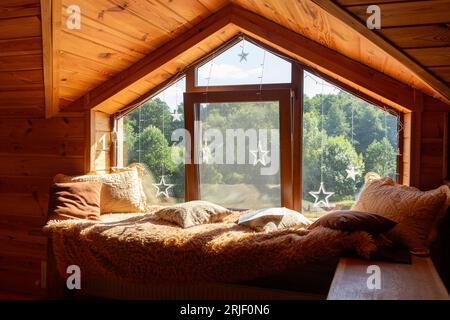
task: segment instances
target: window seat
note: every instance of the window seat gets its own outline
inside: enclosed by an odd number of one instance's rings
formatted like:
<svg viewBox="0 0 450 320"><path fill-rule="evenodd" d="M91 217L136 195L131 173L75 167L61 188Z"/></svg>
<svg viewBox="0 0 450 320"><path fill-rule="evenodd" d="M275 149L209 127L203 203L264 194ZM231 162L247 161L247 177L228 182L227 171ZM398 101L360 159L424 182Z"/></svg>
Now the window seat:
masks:
<svg viewBox="0 0 450 320"><path fill-rule="evenodd" d="M412 264L405 264L376 261L370 261L354 258L340 258L327 298L329 300L449 300L449 295L436 270L431 259L427 257L420 257L412 256ZM381 275L381 289L369 289L367 283L368 279L374 272L367 272L369 265L374 265L379 266Z"/></svg>

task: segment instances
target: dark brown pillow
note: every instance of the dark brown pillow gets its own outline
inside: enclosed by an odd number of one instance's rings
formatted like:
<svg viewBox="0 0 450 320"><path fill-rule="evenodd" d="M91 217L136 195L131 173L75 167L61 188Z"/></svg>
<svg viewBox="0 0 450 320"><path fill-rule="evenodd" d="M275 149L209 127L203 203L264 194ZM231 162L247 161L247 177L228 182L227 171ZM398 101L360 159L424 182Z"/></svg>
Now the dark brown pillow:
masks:
<svg viewBox="0 0 450 320"><path fill-rule="evenodd" d="M366 212L346 210L338 210L329 213L321 217L312 224L308 229L313 229L316 227L321 226L348 232L355 231L365 231L371 234L375 235L386 232L395 226L398 223L379 215Z"/></svg>
<svg viewBox="0 0 450 320"><path fill-rule="evenodd" d="M64 220L67 219L81 219L98 220L100 215L100 198L102 183L96 182L76 182L74 183L57 183L52 186L50 191L49 210L49 215L50 219Z"/></svg>

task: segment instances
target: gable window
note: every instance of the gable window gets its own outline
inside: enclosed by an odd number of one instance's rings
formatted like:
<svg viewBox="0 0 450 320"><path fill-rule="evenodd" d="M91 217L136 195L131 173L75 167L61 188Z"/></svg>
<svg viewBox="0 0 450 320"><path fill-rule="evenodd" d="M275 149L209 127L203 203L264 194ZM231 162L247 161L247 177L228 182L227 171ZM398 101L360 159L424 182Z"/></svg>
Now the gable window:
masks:
<svg viewBox="0 0 450 320"><path fill-rule="evenodd" d="M233 40L225 47L187 68L183 78L171 81L167 87L122 117L123 152L117 152L122 164L143 163L147 173L144 180L146 192L152 203L172 203L199 199L214 202L230 208L243 209L283 206L301 211L312 219L332 209L347 209L352 205L366 179L379 175L397 179L401 163L401 115L360 94L354 96L351 90L341 84L336 85L325 76L249 38L240 37Z"/></svg>

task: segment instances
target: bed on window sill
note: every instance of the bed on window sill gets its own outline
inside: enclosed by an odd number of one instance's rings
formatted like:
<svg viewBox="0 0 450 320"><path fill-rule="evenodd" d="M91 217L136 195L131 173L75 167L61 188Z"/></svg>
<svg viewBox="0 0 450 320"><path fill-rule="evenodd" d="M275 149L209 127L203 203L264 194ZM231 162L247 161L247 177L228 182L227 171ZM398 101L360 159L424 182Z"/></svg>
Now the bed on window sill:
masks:
<svg viewBox="0 0 450 320"><path fill-rule="evenodd" d="M242 212L234 212L221 222L201 225L184 229L160 220L152 213L102 215L100 221L76 220L50 221L44 229L50 239L50 265L56 271L49 282L58 289L64 288L67 268L70 264L80 266L82 290L72 290L87 296L129 299L286 299L303 299L324 297L330 285L339 256L350 251L366 258L376 249L375 240L368 234L361 231L348 233L321 227L310 230L296 227L267 233L259 232L235 224Z"/></svg>

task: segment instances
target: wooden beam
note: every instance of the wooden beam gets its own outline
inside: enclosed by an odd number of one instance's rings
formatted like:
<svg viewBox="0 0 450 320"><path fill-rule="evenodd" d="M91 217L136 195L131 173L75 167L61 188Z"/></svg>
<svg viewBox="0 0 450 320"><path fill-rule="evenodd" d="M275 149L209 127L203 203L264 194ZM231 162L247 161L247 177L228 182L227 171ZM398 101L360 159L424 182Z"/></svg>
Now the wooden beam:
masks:
<svg viewBox="0 0 450 320"><path fill-rule="evenodd" d="M43 55L44 88L45 92L45 112L46 118L53 117L59 113L59 56L58 50L59 44L59 34L61 27L61 0L41 0L41 21L42 33Z"/></svg>
<svg viewBox="0 0 450 320"><path fill-rule="evenodd" d="M53 70L52 43L52 20L51 18L52 14L51 1L42 0L40 1L41 17L42 40L42 44L43 52L42 50L43 60L43 76L44 80L45 100L45 113L47 118L52 116L56 110L53 110L53 92L52 94L53 73L52 68Z"/></svg>
<svg viewBox="0 0 450 320"><path fill-rule="evenodd" d="M219 31L230 23L230 6L227 6L204 20L191 29L157 49L139 61L95 88L66 107L65 110L75 110L90 109L132 85L153 71L159 68L168 62L176 58L184 52L200 43L203 40Z"/></svg>
<svg viewBox="0 0 450 320"><path fill-rule="evenodd" d="M435 76L419 64L417 63L401 50L394 46L379 33L375 31L368 29L367 26L358 19L337 4L332 1L326 0L312 0L314 2L331 15L335 17L375 44L400 62L410 70L426 84L431 89L438 94L438 96L446 102L450 104L450 87Z"/></svg>
<svg viewBox="0 0 450 320"><path fill-rule="evenodd" d="M52 87L52 105L51 109L53 110L54 114L59 113L59 75L60 65L59 61L60 43L61 36L60 36L62 24L62 0L51 0L52 6L52 15L51 19L52 27Z"/></svg>

